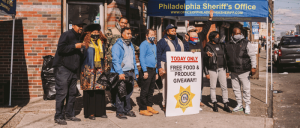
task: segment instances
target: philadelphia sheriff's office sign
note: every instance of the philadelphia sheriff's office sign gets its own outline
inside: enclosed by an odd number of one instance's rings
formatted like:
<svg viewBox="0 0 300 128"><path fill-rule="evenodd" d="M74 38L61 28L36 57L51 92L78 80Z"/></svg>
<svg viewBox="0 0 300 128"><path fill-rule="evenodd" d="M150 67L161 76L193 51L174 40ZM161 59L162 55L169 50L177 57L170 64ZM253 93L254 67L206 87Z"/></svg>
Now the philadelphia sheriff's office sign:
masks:
<svg viewBox="0 0 300 128"><path fill-rule="evenodd" d="M1 10L7 13L8 14L16 14L16 0L0 0L0 10Z"/></svg>
<svg viewBox="0 0 300 128"><path fill-rule="evenodd" d="M193 52L167 52L167 94L166 115L167 117L174 116L184 115L195 114L199 113L200 99L201 86L202 76L201 77L202 70L201 53L199 52L191 53Z"/></svg>

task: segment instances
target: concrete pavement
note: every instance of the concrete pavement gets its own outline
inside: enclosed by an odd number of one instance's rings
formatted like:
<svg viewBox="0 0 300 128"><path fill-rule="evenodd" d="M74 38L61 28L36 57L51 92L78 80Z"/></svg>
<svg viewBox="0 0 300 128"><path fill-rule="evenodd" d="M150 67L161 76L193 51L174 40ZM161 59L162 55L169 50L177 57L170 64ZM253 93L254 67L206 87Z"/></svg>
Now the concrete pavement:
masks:
<svg viewBox="0 0 300 128"><path fill-rule="evenodd" d="M83 115L83 108L82 97L77 97L75 110L77 117L81 118L82 122L68 122L68 126L60 126L54 123L55 101L44 101L41 97L32 99L29 103L20 110L12 120L13 121L18 122L14 125L5 125L5 127L32 128L43 127L60 127L64 128L66 127L70 128L93 127L108 128L106 127L114 128L118 128L155 127L167 128L168 127L180 128L184 127L211 128L237 128L241 127L246 128L269 128L273 127L273 118L267 118L267 109L268 105L265 104L265 58L261 57L260 60L260 80L251 80L251 115L246 115L242 112L228 113L222 110L223 106L222 101L222 95L220 86L217 86L216 93L219 106L219 112L217 113L212 111L212 104L210 100L210 93L209 82L204 77L203 102L205 105L199 114L183 116L171 117L166 118L158 105L161 101L161 95L158 90L155 90L154 96L155 102L153 107L161 113L150 118L138 115L139 92L140 94L139 88L135 88L132 97L133 110L138 116L134 118L129 118L126 120L121 120L115 117L115 108L111 107L109 98L107 100L107 113L108 117L107 119L99 118L98 117L94 120L85 119ZM229 105L230 109L233 109L236 105L235 97L231 85L230 79L228 79ZM109 91L105 94L109 97ZM5 111L3 114L10 113Z"/></svg>
<svg viewBox="0 0 300 128"><path fill-rule="evenodd" d="M68 126L60 126L54 123L54 119L53 121L55 111L54 107L55 101L45 101L40 98L36 98L34 103L30 103L22 109L21 114L25 114L25 115L16 128L35 128L39 127L48 128L52 127L65 128L65 127L72 128L90 127L109 128L107 127L114 128L148 128L157 127L164 128L171 127L178 128L187 127L191 128L195 127L200 128L230 128L234 127L255 128L268 128L272 127L273 120L269 118L263 117L257 117L244 115L243 112L240 112L241 115L224 113L218 113L206 111L203 111L198 114L185 116L170 117L166 118L163 113L160 109L158 105L152 106L157 110L159 110L160 114L149 117L142 116L138 114L138 105L134 104L133 110L138 116L134 118L129 118L126 120L121 120L115 117L115 112L108 103L108 108L107 112L108 118L106 119L97 117L96 120L85 119L83 115L83 108L80 108L83 102L79 102L76 106L76 113L78 113L77 117L81 118L83 120L80 122L68 122ZM134 93L132 97L134 103L136 103L137 96L139 93L139 88L135 88ZM79 101L82 98L78 98Z"/></svg>

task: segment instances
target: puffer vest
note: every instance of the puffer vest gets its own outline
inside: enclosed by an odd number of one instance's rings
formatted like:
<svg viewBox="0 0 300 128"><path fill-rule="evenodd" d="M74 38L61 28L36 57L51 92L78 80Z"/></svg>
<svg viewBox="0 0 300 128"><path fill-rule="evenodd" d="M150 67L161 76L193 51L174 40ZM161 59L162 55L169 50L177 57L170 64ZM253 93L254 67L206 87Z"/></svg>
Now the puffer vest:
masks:
<svg viewBox="0 0 300 128"><path fill-rule="evenodd" d="M228 44L226 44L226 49L228 60L227 59L228 65L227 63L230 72L239 73L243 73L251 70L251 62L250 57L248 54L247 50L248 40L244 39L242 39L235 44L235 43L231 42Z"/></svg>

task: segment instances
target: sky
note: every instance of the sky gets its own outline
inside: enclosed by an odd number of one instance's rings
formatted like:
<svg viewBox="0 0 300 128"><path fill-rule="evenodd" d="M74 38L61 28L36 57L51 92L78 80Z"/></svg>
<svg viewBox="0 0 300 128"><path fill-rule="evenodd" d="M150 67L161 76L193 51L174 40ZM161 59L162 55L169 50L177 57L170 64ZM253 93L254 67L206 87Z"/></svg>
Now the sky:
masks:
<svg viewBox="0 0 300 128"><path fill-rule="evenodd" d="M274 3L274 12L275 30L275 37L280 36L280 33L283 32L287 31L294 30L296 24L300 24L300 0L275 0Z"/></svg>

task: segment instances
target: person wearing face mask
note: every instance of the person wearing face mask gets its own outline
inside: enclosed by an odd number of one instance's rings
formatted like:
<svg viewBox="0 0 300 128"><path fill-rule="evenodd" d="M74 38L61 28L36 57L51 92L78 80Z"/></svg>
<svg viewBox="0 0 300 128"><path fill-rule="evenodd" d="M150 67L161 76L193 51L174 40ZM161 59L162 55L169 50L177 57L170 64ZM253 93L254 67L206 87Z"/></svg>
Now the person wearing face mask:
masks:
<svg viewBox="0 0 300 128"><path fill-rule="evenodd" d="M56 91L56 112L54 118L56 124L63 125L67 125L67 121L81 121L81 119L75 117L75 109L74 111L76 96L78 95L77 84L77 80L79 79L80 63L81 58L82 54L80 50L86 43L80 43L80 37L82 33L84 23L79 19L73 21L72 29L62 34L59 39L56 52L53 63L54 70L56 83L55 87ZM63 114L63 109L65 106L65 111ZM65 103L66 101L66 105L64 105Z"/></svg>
<svg viewBox="0 0 300 128"><path fill-rule="evenodd" d="M138 72L139 74L138 69L136 63L134 47L131 41L132 36L131 33L131 29L127 27L126 27L121 30L122 38L119 38L112 48L112 64L111 73L118 73L119 75L119 80L125 80L125 76L128 77L138 78L139 77ZM127 119L126 115L127 116L132 117L136 117L135 112L131 111L132 107L131 108L130 98L132 94L134 85L134 81L131 82L133 83L126 83L127 96L121 98L118 93L114 93L116 94L116 117L120 119Z"/></svg>
<svg viewBox="0 0 300 128"><path fill-rule="evenodd" d="M116 21L115 27L111 28L107 30L106 29L106 34L105 34L107 38L108 42L106 45L106 55L108 63L108 70L109 72L112 66L112 48L113 46L120 37L121 39L121 30L126 27L128 26L128 19L125 17L121 17L117 23ZM111 92L111 97L112 107L115 107L115 94L112 90ZM134 47L137 52L139 49L139 47L133 44Z"/></svg>
<svg viewBox="0 0 300 128"><path fill-rule="evenodd" d="M212 10L210 10L209 20L206 22L205 26L201 32L197 32L199 31L193 26L190 26L188 27L188 31L185 37L184 43L188 45L188 50L186 51L197 52L201 52L202 66L202 70L203 68L203 59L205 54L203 48L203 41L207 39L206 38L212 24L212 20L214 11ZM203 81L202 79L201 87L200 106L199 110L202 111L201 106L205 106L204 105L201 101L202 101ZM202 74L201 73L201 78L203 78Z"/></svg>
<svg viewBox="0 0 300 128"><path fill-rule="evenodd" d="M85 46L82 48L83 54L83 63L81 67L81 74L80 76L81 88L83 91L83 99L84 113L84 117L95 121L95 117L107 118L106 114L105 91L105 86L101 85L96 82L102 73L102 72L106 70L105 63L106 63L105 56L105 44L107 40L107 39L101 31L101 26L98 24L90 24L92 25L88 25L85 29L86 34L84 38L84 42L86 42Z"/></svg>
<svg viewBox="0 0 300 128"><path fill-rule="evenodd" d="M146 40L141 43L140 48L140 62L142 70L140 77L141 83L140 102L140 114L143 115L148 116L152 116L153 114L157 114L160 113L152 108L153 102L153 96L155 85L155 83L158 78L158 71L156 67L157 67L156 45L154 44L155 38L155 33L153 29L148 29L146 32Z"/></svg>
<svg viewBox="0 0 300 128"><path fill-rule="evenodd" d="M238 104L233 110L234 112L243 111L242 97L241 92L241 86L243 86L243 100L245 101L246 105L245 110L245 114L250 114L250 106L251 102L250 97L251 97L250 90L250 72L255 75L256 69L256 58L255 49L248 40L244 37L239 28L235 28L234 27L232 36L230 42L226 44L225 48L225 52L227 60L227 64L228 68L231 73L231 77L232 87ZM211 56L211 53L208 53L208 56Z"/></svg>
<svg viewBox="0 0 300 128"><path fill-rule="evenodd" d="M214 31L210 33L209 38L210 41L207 43L204 49L204 52L208 52L213 53L213 56L209 57L205 55L204 62L204 70L206 77L206 78L210 80L210 92L211 98L213 105L213 110L214 112L218 112L216 94L216 89L217 81L218 79L222 90L222 94L224 106L223 110L228 112L231 113L231 111L228 105L229 100L228 99L227 81L226 77L227 79L229 76L227 65L227 62L224 49L225 47L224 43L221 43L219 37L219 33L216 31Z"/></svg>
<svg viewBox="0 0 300 128"><path fill-rule="evenodd" d="M161 77L163 85L163 89L162 93L163 97L162 106L163 111L165 111L166 95L167 90L167 86L166 63L166 52L170 51L175 52L183 52L188 50L188 44L184 44L176 35L176 31L177 27L172 24L169 24L163 33L164 37L158 41L157 46L157 67L159 70L159 74Z"/></svg>

